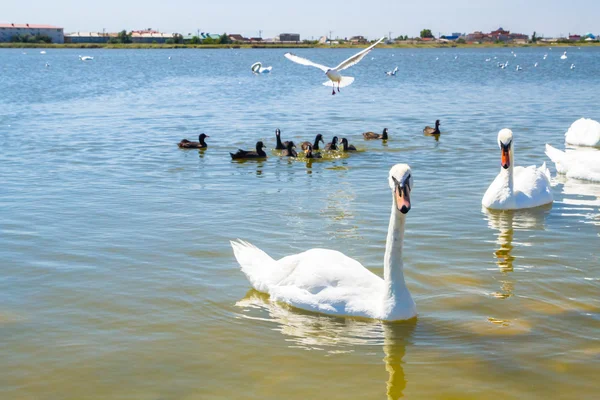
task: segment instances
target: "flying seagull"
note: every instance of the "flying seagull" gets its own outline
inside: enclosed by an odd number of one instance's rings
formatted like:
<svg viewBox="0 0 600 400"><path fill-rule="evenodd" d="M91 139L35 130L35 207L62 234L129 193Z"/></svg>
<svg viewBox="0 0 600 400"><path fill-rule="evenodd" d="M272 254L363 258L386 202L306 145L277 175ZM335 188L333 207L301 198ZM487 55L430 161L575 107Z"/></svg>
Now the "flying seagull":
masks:
<svg viewBox="0 0 600 400"><path fill-rule="evenodd" d="M344 70L356 64L361 60L378 44L383 41L385 37L383 37L372 45L344 61L334 68L330 68L313 62L307 59L303 58L291 53L286 53L285 57L294 62L302 65L311 66L321 69L326 74L330 81L323 83L323 85L332 87L332 95L335 95L335 83L337 83L337 91L339 92L341 87L345 87L349 85L354 81L354 77L343 77L340 73L340 71Z"/></svg>

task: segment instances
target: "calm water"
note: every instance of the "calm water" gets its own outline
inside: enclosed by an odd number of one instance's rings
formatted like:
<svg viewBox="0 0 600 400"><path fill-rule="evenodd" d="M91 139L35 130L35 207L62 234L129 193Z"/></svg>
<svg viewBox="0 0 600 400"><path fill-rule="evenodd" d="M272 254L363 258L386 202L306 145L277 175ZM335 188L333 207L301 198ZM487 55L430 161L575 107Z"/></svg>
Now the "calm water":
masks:
<svg viewBox="0 0 600 400"><path fill-rule="evenodd" d="M583 116L599 120L600 49L570 48L566 62L559 59L562 49L517 49L516 59L508 49L470 50L375 50L362 63L346 72L357 82L332 97L320 71L285 61L282 50L51 50L44 56L36 50L0 50L0 398L5 399L399 399L499 399L592 398L597 395L600 370L600 184L553 178L554 207L528 212L489 214L481 210L481 196L500 169L496 137L499 128L510 127L514 133L516 165L542 164L546 142L563 149L563 135L573 121ZM405 243L405 272L420 315L415 322L392 324L319 316L271 303L267 297L251 290L233 256L228 240L240 237L249 240L276 258L313 247L339 249L380 274L391 199L386 179L391 164L409 162L415 181ZM265 162L232 163L227 153L263 140L274 148L274 129L280 127L284 140L312 140L316 134L346 136L364 152L347 157L308 164L272 156ZM354 50L297 50L298 54L334 66ZM180 150L175 144L184 137L195 140L202 131L210 135L208 151ZM392 139L386 144L362 141L361 131L381 131L386 126ZM420 131L440 118L443 135L438 143ZM252 76L249 66L257 60L274 67L271 76ZM78 54L96 56L94 62L78 62ZM383 73L398 65L398 77L390 78ZM510 67L501 71L495 62L508 60Z"/></svg>

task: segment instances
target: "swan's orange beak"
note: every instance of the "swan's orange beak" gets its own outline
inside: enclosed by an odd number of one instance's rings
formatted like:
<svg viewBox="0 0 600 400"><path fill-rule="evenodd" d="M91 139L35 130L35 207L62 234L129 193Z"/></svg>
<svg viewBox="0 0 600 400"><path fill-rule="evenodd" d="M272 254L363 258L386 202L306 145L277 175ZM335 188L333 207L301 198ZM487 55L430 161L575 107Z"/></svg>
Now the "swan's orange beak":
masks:
<svg viewBox="0 0 600 400"><path fill-rule="evenodd" d="M502 168L507 169L510 167L510 142L507 146L501 143L501 164Z"/></svg>
<svg viewBox="0 0 600 400"><path fill-rule="evenodd" d="M396 188L394 192L395 200L397 208L402 214L406 214L411 208L410 196L409 192L408 185L404 184L402 187L396 182Z"/></svg>

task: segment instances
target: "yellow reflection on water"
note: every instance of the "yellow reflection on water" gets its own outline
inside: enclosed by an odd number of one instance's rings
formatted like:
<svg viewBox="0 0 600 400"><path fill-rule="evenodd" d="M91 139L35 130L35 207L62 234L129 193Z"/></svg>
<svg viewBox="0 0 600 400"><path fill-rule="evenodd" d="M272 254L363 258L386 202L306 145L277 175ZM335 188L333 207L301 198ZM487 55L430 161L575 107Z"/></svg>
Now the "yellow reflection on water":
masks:
<svg viewBox="0 0 600 400"><path fill-rule="evenodd" d="M498 246L494 252L496 263L503 277L500 281L500 291L493 293L493 296L500 299L507 299L513 295L515 284L514 280L510 279L509 274L514 271L514 263L516 258L513 254L514 247L513 242L515 234L515 230L527 231L544 229L544 225L545 217L552 206L528 210L506 210L502 211L483 208L486 217L490 228L498 231L496 243Z"/></svg>
<svg viewBox="0 0 600 400"><path fill-rule="evenodd" d="M254 315L251 310L262 310L267 312L270 320L278 324L277 331L290 339L290 348L318 351L323 351L330 355L354 352L357 346L374 346L382 348L384 355L383 361L388 375L386 383L387 399L398 399L403 397L408 381L405 375L403 366L406 346L410 341L416 326L416 319L398 323L389 323L358 319L333 317L308 312L291 307L285 304L271 302L268 295L251 289L242 300L238 301L235 305L243 309L242 317L265 321L264 317Z"/></svg>

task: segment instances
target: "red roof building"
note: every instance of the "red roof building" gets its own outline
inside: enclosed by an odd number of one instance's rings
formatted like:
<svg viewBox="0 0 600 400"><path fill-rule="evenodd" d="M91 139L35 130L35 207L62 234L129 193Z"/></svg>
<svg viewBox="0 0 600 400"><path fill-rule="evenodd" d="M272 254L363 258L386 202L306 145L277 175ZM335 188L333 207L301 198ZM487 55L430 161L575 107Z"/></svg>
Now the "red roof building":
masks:
<svg viewBox="0 0 600 400"><path fill-rule="evenodd" d="M38 24L30 24L0 23L0 42L10 42L14 40L18 37L42 35L47 36L51 39L52 43L64 43L64 33L63 28L50 25Z"/></svg>

